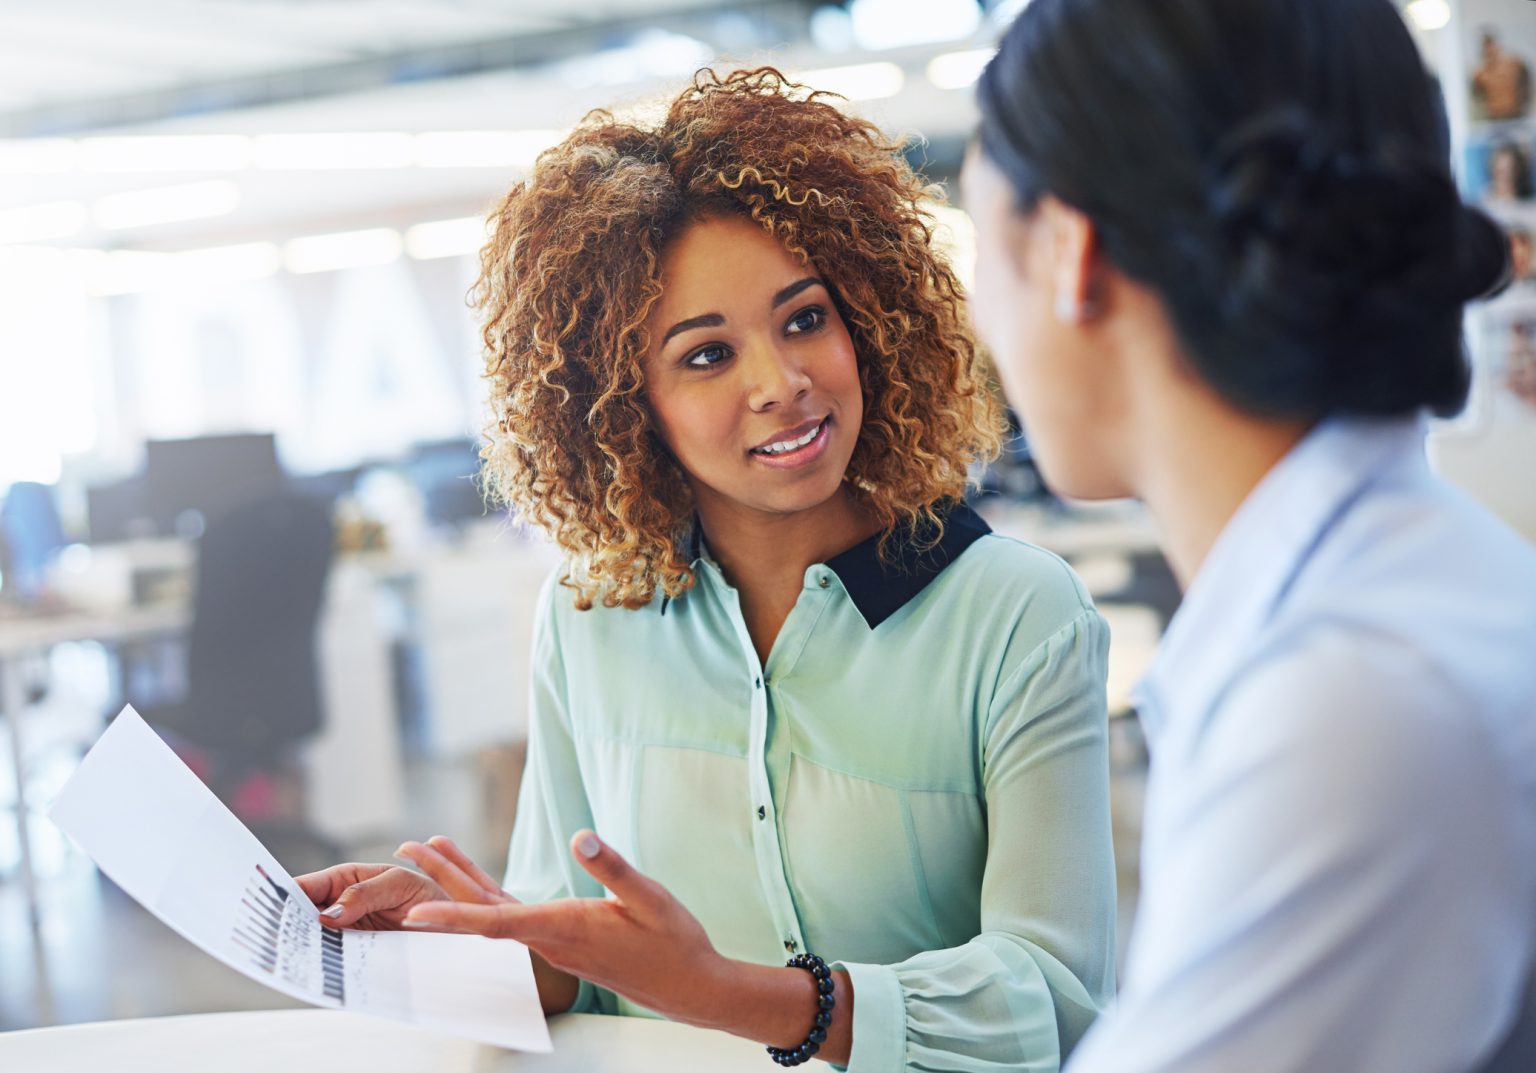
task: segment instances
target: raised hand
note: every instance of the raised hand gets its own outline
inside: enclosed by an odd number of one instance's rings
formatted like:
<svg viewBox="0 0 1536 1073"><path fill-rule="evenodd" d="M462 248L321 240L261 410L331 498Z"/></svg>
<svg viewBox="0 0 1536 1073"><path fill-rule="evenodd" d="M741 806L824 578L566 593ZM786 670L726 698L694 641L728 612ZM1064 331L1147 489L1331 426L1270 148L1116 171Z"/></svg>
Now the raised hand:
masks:
<svg viewBox="0 0 1536 1073"><path fill-rule="evenodd" d="M407 913L404 926L468 932L521 941L556 968L615 991L648 1008L678 1020L703 1022L700 993L715 976L724 976L726 964L695 917L662 886L642 874L588 830L574 837L571 848L578 863L614 895L610 898L572 898L525 906L508 897L469 862L452 857L435 838L428 846L407 845L401 848L456 899L418 903ZM474 885L480 889L475 897L462 897Z"/></svg>

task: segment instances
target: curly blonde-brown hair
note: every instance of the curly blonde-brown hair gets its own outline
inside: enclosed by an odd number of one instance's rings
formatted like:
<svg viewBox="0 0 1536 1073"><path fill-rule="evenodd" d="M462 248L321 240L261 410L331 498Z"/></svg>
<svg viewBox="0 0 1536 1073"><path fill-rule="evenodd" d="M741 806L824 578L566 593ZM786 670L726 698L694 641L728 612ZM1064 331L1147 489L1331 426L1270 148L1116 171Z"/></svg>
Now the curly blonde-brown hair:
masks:
<svg viewBox="0 0 1536 1073"><path fill-rule="evenodd" d="M497 204L472 299L481 311L493 419L483 453L486 490L549 534L569 557L577 606L642 607L660 593L676 599L694 582L687 555L693 510L691 487L659 436L646 403L642 370L648 316L660 296L662 252L687 225L704 217L733 213L753 219L825 278L855 346L862 386L865 417L846 477L850 488L890 535L902 526L931 535L941 530L941 501L963 495L970 463L996 454L1000 432L1000 411L982 379L957 277L933 245L935 189L926 187L878 129L767 67L720 76L706 69L673 102L659 126L625 124L604 110L590 114Z"/></svg>

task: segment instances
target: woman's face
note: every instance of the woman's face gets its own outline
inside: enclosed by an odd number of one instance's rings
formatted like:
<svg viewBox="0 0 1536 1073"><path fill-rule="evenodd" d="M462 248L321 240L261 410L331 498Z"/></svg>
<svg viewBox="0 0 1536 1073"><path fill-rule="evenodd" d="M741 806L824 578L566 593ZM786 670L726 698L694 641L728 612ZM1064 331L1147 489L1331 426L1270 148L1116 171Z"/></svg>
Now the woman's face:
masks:
<svg viewBox="0 0 1536 1073"><path fill-rule="evenodd" d="M1493 196L1505 199L1514 199L1518 195L1516 178L1518 162L1515 150L1505 145L1493 151L1491 162L1491 184Z"/></svg>
<svg viewBox="0 0 1536 1073"><path fill-rule="evenodd" d="M858 439L862 418L862 395L854 346L831 298L827 281L792 256L758 225L741 217L716 217L690 224L666 249L662 262L663 292L648 321L650 343L644 360L646 396L661 436L689 478L702 512L714 507L743 508L770 515L791 514L823 504L838 492Z"/></svg>
<svg viewBox="0 0 1536 1073"><path fill-rule="evenodd" d="M1056 314L1057 302L1071 282L1063 283L1057 237L1039 209L1028 219L1016 211L1013 190L1005 175L974 145L967 156L962 177L965 204L976 225L977 262L970 306L978 333L990 352L1010 405L1020 417L1025 437L1048 485L1060 494L1089 499L1121 497L1130 493L1111 451L1123 413L1121 386L1105 373L1109 363L1095 349L1079 322Z"/></svg>
<svg viewBox="0 0 1536 1073"><path fill-rule="evenodd" d="M1512 274L1513 280L1522 281L1531 277L1536 269L1536 245L1530 232L1516 231L1510 234L1510 243Z"/></svg>

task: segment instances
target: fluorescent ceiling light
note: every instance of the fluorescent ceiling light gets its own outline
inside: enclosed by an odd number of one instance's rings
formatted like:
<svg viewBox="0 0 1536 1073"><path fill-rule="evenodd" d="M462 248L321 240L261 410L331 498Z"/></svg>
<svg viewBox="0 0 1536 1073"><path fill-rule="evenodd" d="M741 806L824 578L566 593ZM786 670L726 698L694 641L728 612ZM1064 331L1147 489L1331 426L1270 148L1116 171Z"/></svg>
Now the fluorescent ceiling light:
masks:
<svg viewBox="0 0 1536 1073"><path fill-rule="evenodd" d="M996 53L996 49L989 48L945 53L934 57L927 66L926 71L929 81L938 89L953 90L965 89L975 83L986 65Z"/></svg>
<svg viewBox="0 0 1536 1073"><path fill-rule="evenodd" d="M900 67L892 62L875 62L805 71L792 75L793 81L804 84L813 89L834 92L854 101L888 98L900 93L906 79Z"/></svg>
<svg viewBox="0 0 1536 1073"><path fill-rule="evenodd" d="M711 62L715 55L714 50L702 40L660 29L652 28L640 31L627 39L596 51L557 62L552 69L559 80L567 86L584 87L624 85L655 79L669 80L685 76Z"/></svg>
<svg viewBox="0 0 1536 1073"><path fill-rule="evenodd" d="M409 168L415 161L414 140L410 134L387 132L284 134L259 136L256 140L255 157L258 167L269 170L351 169L352 170Z"/></svg>
<svg viewBox="0 0 1536 1073"><path fill-rule="evenodd" d="M1451 20L1451 10L1446 0L1413 0L1406 8L1407 13L1418 28L1427 31L1442 30Z"/></svg>
<svg viewBox="0 0 1536 1073"><path fill-rule="evenodd" d="M490 236L487 221L481 217L465 217L420 224L409 228L404 235L405 252L412 258L422 260L457 256L479 252Z"/></svg>
<svg viewBox="0 0 1536 1073"><path fill-rule="evenodd" d="M380 228L296 238L287 243L283 252L283 260L288 271L298 274L321 272L388 263L401 256L403 246L401 234L393 229Z"/></svg>
<svg viewBox="0 0 1536 1073"><path fill-rule="evenodd" d="M246 137L234 135L212 135L208 136L121 136L86 138L78 144L80 170L96 172L236 171L249 166L251 155L250 141Z"/></svg>
<svg viewBox="0 0 1536 1073"><path fill-rule="evenodd" d="M274 276L282 268L283 256L277 244L270 242L254 242L234 245L188 250L176 255L176 270L198 281L237 282Z"/></svg>
<svg viewBox="0 0 1536 1073"><path fill-rule="evenodd" d="M72 237L83 229L87 216L84 205L77 202L61 201L0 211L0 244L40 243Z"/></svg>
<svg viewBox="0 0 1536 1073"><path fill-rule="evenodd" d="M854 41L862 48L872 50L895 48L955 40L972 35L980 27L982 18L981 7L973 0L852 0L848 7Z"/></svg>
<svg viewBox="0 0 1536 1073"><path fill-rule="evenodd" d="M177 252L73 250L68 252L75 259L89 294L100 298L180 287L233 283L269 277L277 273L282 265L282 256L275 243L255 242L229 246L198 249Z"/></svg>
<svg viewBox="0 0 1536 1073"><path fill-rule="evenodd" d="M422 167L472 167L523 168L530 167L540 152L558 143L567 132L550 129L546 130L473 131L451 131L424 133L416 136L416 163Z"/></svg>
<svg viewBox="0 0 1536 1073"><path fill-rule="evenodd" d="M236 184L227 180L211 181L120 193L103 196L94 205L94 216L99 226L111 230L143 227L190 220L206 219L227 215L239 207L240 191Z"/></svg>
<svg viewBox="0 0 1536 1073"><path fill-rule="evenodd" d="M47 139L12 139L0 140L0 174L56 174L73 170L77 162L77 145L70 139L51 138Z"/></svg>

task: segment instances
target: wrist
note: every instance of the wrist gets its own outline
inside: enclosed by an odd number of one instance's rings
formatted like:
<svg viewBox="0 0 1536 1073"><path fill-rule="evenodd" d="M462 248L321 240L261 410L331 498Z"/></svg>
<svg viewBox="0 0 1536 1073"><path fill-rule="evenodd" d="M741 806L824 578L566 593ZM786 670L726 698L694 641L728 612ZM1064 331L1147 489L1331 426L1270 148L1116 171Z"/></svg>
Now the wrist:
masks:
<svg viewBox="0 0 1536 1073"><path fill-rule="evenodd" d="M748 977L756 966L726 957L712 950L705 963L696 970L691 984L690 1009L680 1011L672 1018L698 1027L734 1033L744 1004L750 1001Z"/></svg>

